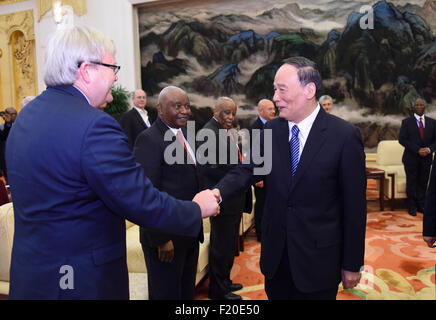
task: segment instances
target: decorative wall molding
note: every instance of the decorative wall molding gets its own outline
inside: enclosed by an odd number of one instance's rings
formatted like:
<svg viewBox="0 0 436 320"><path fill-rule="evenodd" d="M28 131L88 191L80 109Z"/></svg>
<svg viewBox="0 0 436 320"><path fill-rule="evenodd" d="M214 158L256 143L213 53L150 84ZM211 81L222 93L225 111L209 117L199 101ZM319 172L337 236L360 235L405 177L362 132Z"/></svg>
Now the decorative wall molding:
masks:
<svg viewBox="0 0 436 320"><path fill-rule="evenodd" d="M8 40L8 44L10 44L11 35L18 30L22 32L24 36L27 41L35 39L34 29L34 25L33 10L28 10L26 11L18 12L2 15L0 15L0 32L5 32L6 37Z"/></svg>
<svg viewBox="0 0 436 320"><path fill-rule="evenodd" d="M0 49L3 53L0 57L0 89L2 92L0 93L1 103L7 106L15 106L19 111L19 105L22 98L29 95L36 95L37 91L36 57L33 9L25 11L2 15L0 15Z"/></svg>
<svg viewBox="0 0 436 320"><path fill-rule="evenodd" d="M86 0L62 0L62 5L68 5L72 7L74 11L75 14L79 16L86 14ZM37 0L37 17L38 23L41 19L43 15L44 16L47 12L51 10L53 5L53 0Z"/></svg>
<svg viewBox="0 0 436 320"><path fill-rule="evenodd" d="M7 4L19 2L25 1L27 0L0 0L0 5L5 5Z"/></svg>

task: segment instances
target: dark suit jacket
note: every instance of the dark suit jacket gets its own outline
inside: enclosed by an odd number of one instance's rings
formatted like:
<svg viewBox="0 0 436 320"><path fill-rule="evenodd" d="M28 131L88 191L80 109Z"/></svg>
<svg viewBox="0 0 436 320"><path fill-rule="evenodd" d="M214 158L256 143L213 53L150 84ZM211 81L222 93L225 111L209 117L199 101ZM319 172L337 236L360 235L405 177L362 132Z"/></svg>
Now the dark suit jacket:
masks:
<svg viewBox="0 0 436 320"><path fill-rule="evenodd" d="M210 130L216 140L216 146L215 150L210 150L216 154L212 157L216 160L213 164L208 163L203 165L204 161L202 157L203 153L199 151L197 155L199 162L203 164L198 166L202 177L202 189L208 189L213 187L231 170L237 166L238 160L234 161L231 161L232 154L237 156L238 152L234 141L238 141L236 136L233 142L227 134L225 134L225 129L213 118L207 122L202 129ZM221 203L220 208L220 215L239 214L243 211L245 200L245 189L232 194L226 203ZM220 146L226 146L228 147L222 150L226 150L225 159L224 163L219 163ZM209 156L208 152L205 156ZM220 136L220 130L222 130Z"/></svg>
<svg viewBox="0 0 436 320"><path fill-rule="evenodd" d="M436 237L436 157L433 161L432 169L430 178L430 182L427 193L426 197L425 212L423 220L423 236L429 236Z"/></svg>
<svg viewBox="0 0 436 320"><path fill-rule="evenodd" d="M300 291L307 292L322 291L337 286L341 280L341 269L358 272L364 262L365 227L366 223L366 191L365 158L361 136L359 129L345 121L327 113L321 107L302 152L295 176L291 179L290 161L289 130L288 122L280 118L268 122L261 136L267 129L272 131L272 141L263 142L261 138L261 150L264 143L272 143L272 171L263 178L267 184L266 197L262 226L261 269L266 278L272 278L278 268L285 246L289 257L289 265L295 284ZM252 178L254 164L242 165L230 172L217 186L221 192L224 202L229 195L247 186Z"/></svg>
<svg viewBox="0 0 436 320"><path fill-rule="evenodd" d="M195 165L191 164L167 164L164 158L165 149L175 141L164 141L165 133L170 130L166 124L159 118L153 124L149 129L142 132L137 138L134 149L134 154L137 160L143 167L146 175L157 189L166 192L177 199L186 200L192 200L199 191L199 179L197 170ZM184 237L162 232L148 228L140 228L140 242L152 247L156 247L172 240L175 247L183 246L191 244L194 238L190 237ZM203 241L203 234L201 230L198 236L198 240ZM183 147L181 148L186 158L187 154ZM186 131L183 127L182 131L186 138ZM174 142L178 143L178 139Z"/></svg>
<svg viewBox="0 0 436 320"><path fill-rule="evenodd" d="M194 202L177 200L155 189L129 150L126 137L117 122L107 114L89 105L84 96L72 86L59 86L48 88L21 111L9 135L7 143L7 156L9 176L14 205L15 229L10 272L10 299L129 299L126 257L126 234L125 218L141 226L152 227L187 236L197 236L202 224L200 208ZM64 274L60 273L62 266L71 266L74 273L74 290L62 289L60 283Z"/></svg>
<svg viewBox="0 0 436 320"><path fill-rule="evenodd" d="M148 128L141 116L135 108L134 108L122 114L119 122L123 130L127 136L129 145L132 150L134 146L136 139L141 132ZM149 118L150 123L152 123L150 116Z"/></svg>
<svg viewBox="0 0 436 320"><path fill-rule="evenodd" d="M251 130L254 129L258 129L263 130L264 126L260 118L258 117L255 122L254 121L250 128Z"/></svg>
<svg viewBox="0 0 436 320"><path fill-rule="evenodd" d="M431 154L424 158L420 157L418 153L419 149L423 147L430 147L432 154L436 149L436 121L433 119L426 116L425 117L424 140L421 139L419 130L416 119L412 114L412 116L403 120L401 126L399 136L399 143L405 147L402 160L405 165L414 164L420 161L423 161L429 165L431 164L432 158Z"/></svg>

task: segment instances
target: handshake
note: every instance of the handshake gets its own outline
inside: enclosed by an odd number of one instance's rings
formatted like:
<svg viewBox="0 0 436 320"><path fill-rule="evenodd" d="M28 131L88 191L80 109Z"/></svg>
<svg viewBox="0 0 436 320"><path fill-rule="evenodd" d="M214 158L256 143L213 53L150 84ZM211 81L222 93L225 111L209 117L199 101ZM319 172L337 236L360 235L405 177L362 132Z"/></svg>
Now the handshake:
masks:
<svg viewBox="0 0 436 320"><path fill-rule="evenodd" d="M208 189L200 192L196 194L192 201L195 202L199 205L201 210L202 218L205 218L218 215L220 211L220 207L219 204L221 201L220 191L217 189L212 190Z"/></svg>

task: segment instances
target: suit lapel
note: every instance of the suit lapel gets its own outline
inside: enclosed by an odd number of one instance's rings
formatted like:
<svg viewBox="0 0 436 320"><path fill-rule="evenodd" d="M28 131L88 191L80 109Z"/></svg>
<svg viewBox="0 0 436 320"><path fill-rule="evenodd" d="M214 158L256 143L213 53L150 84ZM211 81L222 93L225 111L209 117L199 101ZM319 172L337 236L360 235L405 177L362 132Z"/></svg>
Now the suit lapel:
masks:
<svg viewBox="0 0 436 320"><path fill-rule="evenodd" d="M136 120L139 126L140 126L145 129L149 128L148 127L145 123L141 116L137 110L133 108Z"/></svg>
<svg viewBox="0 0 436 320"><path fill-rule="evenodd" d="M280 157L280 161L281 169L277 172L283 173L282 176L284 180L284 184L286 185L288 190L289 190L291 182L291 177L290 156L289 133L289 128L288 121L280 119L278 125L277 143L277 147L279 151Z"/></svg>
<svg viewBox="0 0 436 320"><path fill-rule="evenodd" d="M432 135L431 133L433 130L431 123L428 118L427 116L424 116L425 125L424 128L424 138L426 141L426 137L431 137Z"/></svg>
<svg viewBox="0 0 436 320"><path fill-rule="evenodd" d="M294 176L291 180L291 188L290 192L292 192L294 188L298 183L301 178L302 178L309 167L311 162L321 147L324 143L326 138L325 132L327 128L327 124L326 120L327 114L322 110L320 110L313 124L306 142L298 164L296 172Z"/></svg>

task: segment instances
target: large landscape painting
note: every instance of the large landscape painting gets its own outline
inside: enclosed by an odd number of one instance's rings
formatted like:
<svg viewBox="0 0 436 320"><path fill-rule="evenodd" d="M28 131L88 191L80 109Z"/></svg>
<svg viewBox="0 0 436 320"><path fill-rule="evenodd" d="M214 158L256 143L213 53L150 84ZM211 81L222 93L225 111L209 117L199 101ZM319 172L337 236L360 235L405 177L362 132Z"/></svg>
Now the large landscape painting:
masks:
<svg viewBox="0 0 436 320"><path fill-rule="evenodd" d="M273 76L284 58L301 54L313 60L318 64L323 76L324 93L334 97L335 107L332 113L353 123L361 128L366 149L374 149L380 140L397 139L401 120L409 115L412 102L418 96L424 97L428 103L427 113L436 118L436 0L380 1L351 0L347 1L266 0L258 1L249 0L205 1L177 1L167 4L142 6L138 8L142 84L149 96L149 105L155 104L160 90L167 85L177 85L187 91L192 105L196 107L195 116L200 125L206 120L217 98L224 95L232 97L238 105L238 117L243 127L255 118L257 101L263 98L273 98Z"/></svg>

